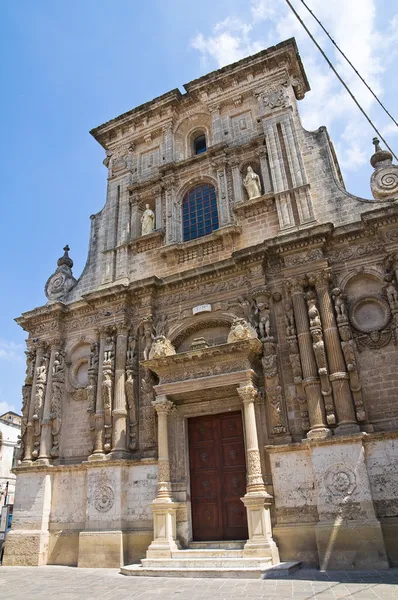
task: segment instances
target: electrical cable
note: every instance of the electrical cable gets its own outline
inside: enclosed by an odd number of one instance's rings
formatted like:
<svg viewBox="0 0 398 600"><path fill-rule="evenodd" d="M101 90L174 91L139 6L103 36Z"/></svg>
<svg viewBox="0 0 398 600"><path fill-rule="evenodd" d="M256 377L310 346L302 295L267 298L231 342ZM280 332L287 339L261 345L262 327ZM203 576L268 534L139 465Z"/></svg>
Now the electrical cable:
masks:
<svg viewBox="0 0 398 600"><path fill-rule="evenodd" d="M285 1L291 9L294 14L309 36L312 41L316 46L326 61L331 69L347 91L355 103L379 137L384 143L387 148L398 162L398 158L385 139L369 117L365 111L359 103L345 82L339 74L325 53L307 27L289 0L285 0Z"/></svg>
<svg viewBox="0 0 398 600"><path fill-rule="evenodd" d="M352 63L331 36L322 23L308 6L304 0L300 0L301 2L319 25L336 48L348 63L362 82L367 88L374 97L379 104L394 123L398 128L398 123L371 88Z"/></svg>

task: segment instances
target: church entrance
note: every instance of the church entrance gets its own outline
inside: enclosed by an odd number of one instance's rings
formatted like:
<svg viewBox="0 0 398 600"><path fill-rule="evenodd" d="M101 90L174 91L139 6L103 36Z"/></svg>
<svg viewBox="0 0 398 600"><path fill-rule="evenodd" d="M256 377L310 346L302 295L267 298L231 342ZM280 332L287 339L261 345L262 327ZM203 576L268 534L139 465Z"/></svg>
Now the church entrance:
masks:
<svg viewBox="0 0 398 600"><path fill-rule="evenodd" d="M248 535L246 510L240 498L244 496L246 491L246 470L245 451L243 435L242 415L241 411L189 418L188 423L192 514L193 541L230 540L248 540Z"/></svg>

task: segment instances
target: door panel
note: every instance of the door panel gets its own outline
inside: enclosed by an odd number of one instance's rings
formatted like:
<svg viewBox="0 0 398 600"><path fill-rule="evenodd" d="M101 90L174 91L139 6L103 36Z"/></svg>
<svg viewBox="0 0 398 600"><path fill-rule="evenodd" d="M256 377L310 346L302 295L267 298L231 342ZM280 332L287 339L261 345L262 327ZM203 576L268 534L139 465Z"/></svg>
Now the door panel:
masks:
<svg viewBox="0 0 398 600"><path fill-rule="evenodd" d="M246 493L246 466L241 412L236 412L193 418L188 420L192 512L194 541L248 539L246 511L240 498Z"/></svg>

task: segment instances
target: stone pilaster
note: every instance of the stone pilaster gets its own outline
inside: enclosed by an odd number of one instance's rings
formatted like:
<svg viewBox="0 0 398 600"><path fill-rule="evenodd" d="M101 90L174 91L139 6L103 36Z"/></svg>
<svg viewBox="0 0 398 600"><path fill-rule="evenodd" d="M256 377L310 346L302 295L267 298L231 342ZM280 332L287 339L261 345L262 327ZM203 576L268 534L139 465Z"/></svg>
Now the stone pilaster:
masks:
<svg viewBox="0 0 398 600"><path fill-rule="evenodd" d="M181 236L181 232L179 228L180 219L176 209L175 192L175 177L171 174L163 177L162 183L165 195L166 219L166 237L165 235L166 244L172 244L180 241Z"/></svg>
<svg viewBox="0 0 398 600"><path fill-rule="evenodd" d="M351 433L359 431L359 426L356 421L354 407L350 391L349 378L346 368L333 308L333 306L329 291L330 272L328 270L310 278L310 283L314 285L316 290L319 303L322 325L330 374L329 378L332 386L337 419L337 427L334 433Z"/></svg>
<svg viewBox="0 0 398 600"><path fill-rule="evenodd" d="M279 554L278 549L272 537L270 510L272 498L266 491L262 474L254 404L257 397L257 390L252 384L244 384L236 389L244 405L244 417L247 464L247 492L242 499L247 511L248 528L249 538L244 547L244 556L258 556L271 557L273 564L279 563Z"/></svg>
<svg viewBox="0 0 398 600"><path fill-rule="evenodd" d="M117 330L115 365L115 371L114 386L115 390L114 403L114 407L112 412L113 420L112 443L112 456L115 458L121 458L126 457L130 454L127 450L128 443L127 422L127 412L125 386L126 370L126 362L128 331L126 325L120 325Z"/></svg>
<svg viewBox="0 0 398 600"><path fill-rule="evenodd" d="M54 340L51 344L51 351L48 370L47 384L41 426L40 450L38 462L42 464L48 464L49 462L52 443L52 432L51 434L52 424L50 416L51 412L52 386L54 362L55 358L59 352L60 340Z"/></svg>
<svg viewBox="0 0 398 600"><path fill-rule="evenodd" d="M211 109L212 125L212 145L218 144L222 142L222 134L221 119L220 108L221 107L217 106Z"/></svg>
<svg viewBox="0 0 398 600"><path fill-rule="evenodd" d="M243 201L244 199L242 183L242 179L239 166L240 162L237 157L232 157L228 160L231 167L233 185L234 203L238 203Z"/></svg>
<svg viewBox="0 0 398 600"><path fill-rule="evenodd" d="M163 130L163 136L164 158L164 163L168 163L173 161L174 152L173 141L173 126L172 122L168 122L165 126Z"/></svg>
<svg viewBox="0 0 398 600"><path fill-rule="evenodd" d="M272 190L272 182L271 180L266 146L262 145L257 148L256 151L258 158L259 156L261 173L263 181L263 194L269 194Z"/></svg>
<svg viewBox="0 0 398 600"><path fill-rule="evenodd" d="M216 172L218 187L218 195L219 215L220 227L227 225L231 222L231 218L228 194L226 167L226 160L224 156L219 156L212 161L212 165Z"/></svg>
<svg viewBox="0 0 398 600"><path fill-rule="evenodd" d="M178 503L173 502L171 495L170 468L168 441L168 416L173 405L166 396L162 395L157 397L153 404L153 406L158 416L158 484L157 497L151 505L154 517L154 538L147 551L147 558L170 558L173 552L180 548L179 544L176 540L176 514Z"/></svg>
<svg viewBox="0 0 398 600"><path fill-rule="evenodd" d="M291 293L295 320L297 337L299 348L301 365L303 376L302 384L306 395L310 425L310 430L306 436L310 438L315 437L321 438L330 436L331 432L326 425L325 411L318 374L317 366L313 352L312 341L309 324L309 319L303 286L305 282L297 278L288 282Z"/></svg>
<svg viewBox="0 0 398 600"><path fill-rule="evenodd" d="M93 454L89 458L89 460L96 460L104 458L104 409L102 392L101 388L101 384L103 376L103 364L106 332L102 330L100 336L100 341L98 359L98 372L96 405L94 418L95 428L95 437Z"/></svg>
<svg viewBox="0 0 398 600"><path fill-rule="evenodd" d="M133 192L130 197L130 238L135 239L139 237L141 232L140 231L140 224L139 201L139 195L137 192Z"/></svg>
<svg viewBox="0 0 398 600"><path fill-rule="evenodd" d="M163 228L162 207L162 190L160 185L158 185L154 188L153 192L155 196L155 229L158 230Z"/></svg>

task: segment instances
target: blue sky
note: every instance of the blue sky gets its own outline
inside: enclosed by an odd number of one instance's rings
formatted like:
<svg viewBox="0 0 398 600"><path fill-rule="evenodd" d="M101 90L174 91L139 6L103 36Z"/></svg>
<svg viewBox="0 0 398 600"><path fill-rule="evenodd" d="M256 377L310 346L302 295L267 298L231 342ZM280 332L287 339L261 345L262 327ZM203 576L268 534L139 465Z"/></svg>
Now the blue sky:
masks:
<svg viewBox="0 0 398 600"><path fill-rule="evenodd" d="M24 376L24 333L13 321L14 317L45 302L44 285L66 243L70 244L75 276L79 276L86 259L90 215L101 209L105 200L106 170L102 163L105 153L88 133L90 129L136 106L214 69L294 35L297 40L312 89L300 106L304 126L310 130L326 124L334 140L348 190L368 198L373 133L294 18L283 0L203 0L196 2L177 0L141 2L137 0L19 0L15 2L0 0L0 41L2 60L2 93L0 97L3 141L0 148L1 202L1 231L0 242L2 282L0 321L0 414L8 408L20 410L20 390ZM326 3L322 0L306 0L397 118L398 8L396 0L337 0ZM370 95L340 61L324 37L318 37L397 153L398 149L398 129L389 123ZM298 0L292 1L313 31L320 34Z"/></svg>

